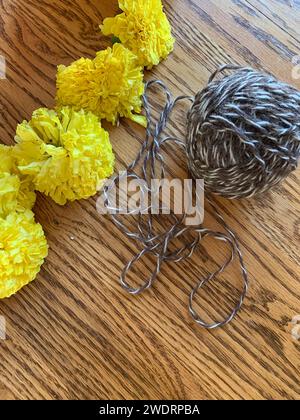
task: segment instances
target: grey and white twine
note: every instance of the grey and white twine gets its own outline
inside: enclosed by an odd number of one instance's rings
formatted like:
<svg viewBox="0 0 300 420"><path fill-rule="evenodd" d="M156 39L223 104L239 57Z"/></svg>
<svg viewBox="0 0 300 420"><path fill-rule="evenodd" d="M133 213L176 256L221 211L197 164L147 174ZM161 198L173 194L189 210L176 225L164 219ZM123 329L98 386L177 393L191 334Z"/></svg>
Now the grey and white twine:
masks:
<svg viewBox="0 0 300 420"><path fill-rule="evenodd" d="M187 147L189 168L194 178L205 179L205 190L231 199L240 198L248 198L265 192L285 179L292 171L296 169L300 153L300 92L288 85L280 82L271 76L246 68L239 68L232 66L224 66L212 75L208 85L203 91L197 94L188 118L188 124ZM216 75L226 69L235 70L232 74L220 80L215 80Z"/></svg>
<svg viewBox="0 0 300 420"><path fill-rule="evenodd" d="M300 93L290 86L279 82L270 76L250 69L233 66L223 66L212 75L206 88L195 97L181 96L175 99L162 81L158 80L147 82L143 99L144 107L148 123L145 140L135 160L128 166L126 176L133 179L145 181L148 188L147 192L151 192L151 179L165 176L165 161L161 151L164 146L173 143L183 148L186 152L189 170L194 179L205 179L205 190L229 198L246 198L268 190L286 177L292 170L296 169L300 151ZM225 232L216 232L201 226L185 226L186 215L179 216L172 213L171 217L172 225L161 233L156 233L151 213L138 215L134 229L128 228L110 201L110 187L105 187L104 192L106 206L115 225L129 238L140 244L141 250L125 266L120 278L121 285L131 294L136 295L150 288L159 275L163 262L176 263L189 259L205 237L212 237L229 245L231 252L228 258L217 270L198 282L191 292L189 299L189 313L198 324L207 329L213 329L224 326L232 321L242 307L249 285L247 273L236 235L229 228L211 198L205 197ZM243 281L243 286L238 302L230 314L223 321L210 323L204 322L195 309L194 300L200 289L220 275L236 258L239 262ZM183 101L191 101L192 105L187 117L187 138L186 142L175 137L163 135L175 107ZM134 287L128 283L128 275L136 262L149 253L154 256L156 261L154 270L140 287ZM160 88L167 97L157 123L152 116L152 109L149 102L149 90L155 87ZM183 245L174 251L170 250L172 242L179 239ZM226 69L234 72L220 80L215 78ZM122 178L117 174L109 185L118 185ZM141 175L136 174L140 165Z"/></svg>

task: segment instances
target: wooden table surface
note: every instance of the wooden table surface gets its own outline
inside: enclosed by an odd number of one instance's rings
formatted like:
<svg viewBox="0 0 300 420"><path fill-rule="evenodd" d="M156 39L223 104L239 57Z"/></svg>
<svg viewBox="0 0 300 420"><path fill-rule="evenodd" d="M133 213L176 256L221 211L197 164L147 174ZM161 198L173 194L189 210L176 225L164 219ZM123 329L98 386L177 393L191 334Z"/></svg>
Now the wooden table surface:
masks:
<svg viewBox="0 0 300 420"><path fill-rule="evenodd" d="M227 222L239 235L250 276L251 287L243 309L237 319L224 329L209 332L198 327L189 316L187 309L188 294L198 278L213 269L226 253L213 242L205 242L192 260L178 265L165 265L154 288L139 297L128 296L119 285L118 276L128 257L136 250L106 217L98 215L95 208L96 198L60 207L40 195L35 209L38 221L43 224L50 246L49 256L37 280L13 297L0 302L0 314L7 319L7 341L0 341L0 397L8 399L298 399L300 395L299 374L300 369L299 342L292 338L293 318L300 314L299 251L299 174L295 173L280 187L259 199L230 202L221 198L216 201ZM204 86L211 72L224 62L246 64L269 71L281 79L300 88L300 79L292 62L294 56L300 55L300 1L272 0L164 0L165 8L172 24L177 41L174 53L146 77L159 77L167 83L174 94L194 94ZM98 26L104 17L114 15L118 11L117 0L1 0L0 5L0 54L6 57L8 79L0 81L0 137L5 144L12 144L17 123L29 118L33 110L41 106L54 107L56 64L67 64L81 56L93 56L94 52L109 45L110 41L99 33ZM221 316L237 295L240 284L238 267L233 267L198 299L203 311ZM127 121L123 121L118 129L107 125L117 157L118 169L130 162L142 140L143 130ZM173 163L174 170L184 167L184 158L179 155ZM210 210L206 214L205 225L215 226ZM183 122L178 117L170 129L180 128ZM147 270L140 268L138 276ZM145 260L144 268L151 264Z"/></svg>

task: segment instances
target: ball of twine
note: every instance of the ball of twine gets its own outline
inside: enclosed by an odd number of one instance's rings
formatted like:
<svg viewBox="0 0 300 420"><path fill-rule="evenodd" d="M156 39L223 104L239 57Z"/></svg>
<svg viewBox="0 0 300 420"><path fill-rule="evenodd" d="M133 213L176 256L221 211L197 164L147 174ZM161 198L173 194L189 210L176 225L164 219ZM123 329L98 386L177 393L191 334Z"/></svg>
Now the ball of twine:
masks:
<svg viewBox="0 0 300 420"><path fill-rule="evenodd" d="M289 85L280 82L271 76L248 68L242 68L228 65L221 68L211 76L207 87L196 95L194 103L188 116L187 153L190 172L195 179L205 179L205 190L231 199L240 198L247 198L265 192L283 180L296 168L300 153L300 92ZM232 74L219 80L215 78L219 73L227 69L234 70Z"/></svg>

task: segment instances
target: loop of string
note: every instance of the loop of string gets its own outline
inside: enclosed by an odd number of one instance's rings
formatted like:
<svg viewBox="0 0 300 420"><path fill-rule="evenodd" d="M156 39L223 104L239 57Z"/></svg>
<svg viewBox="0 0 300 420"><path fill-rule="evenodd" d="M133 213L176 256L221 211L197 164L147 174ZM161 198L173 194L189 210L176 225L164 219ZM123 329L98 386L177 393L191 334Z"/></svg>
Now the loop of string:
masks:
<svg viewBox="0 0 300 420"><path fill-rule="evenodd" d="M194 102L194 97L180 96L174 99L165 84L159 80L147 82L143 99L144 107L148 124L145 139L136 158L128 167L126 172L114 176L110 181L110 186L104 186L104 203L115 225L130 239L134 240L140 244L142 248L126 265L121 273L120 280L122 287L130 294L137 295L152 287L159 274L163 263L178 263L189 259L194 253L202 240L206 237L211 237L228 245L230 249L230 254L226 261L214 272L199 281L190 293L188 310L195 322L206 329L215 329L226 325L235 317L241 308L248 289L248 276L236 236L229 228L211 199L206 198L213 210L215 216L224 229L226 233L216 232L200 226L189 226L185 225L186 214L179 216L172 211L170 217L173 225L165 229L163 233L156 233L151 212L151 206L138 212L128 213L138 217L134 224L134 229L128 228L123 222L119 213L121 209L113 205L110 196L111 187L119 185L123 177L134 179L146 185L145 194L151 193L151 179L164 179L166 172L166 164L161 150L164 146L170 144L176 144L186 152L186 143L177 137L169 136L164 136L164 132L176 106L184 101ZM195 297L204 286L211 282L227 268L235 259L239 260L243 282L243 288L236 306L223 321L210 323L204 322L195 309ZM148 254L155 257L155 267L149 276L140 287L134 287L128 283L128 276L136 262ZM149 101L149 90L155 87L160 88L166 97L165 104L156 123L153 114L153 110ZM175 250L170 250L171 246L179 239L184 243ZM141 176L135 173L141 165ZM163 204L154 210L163 211Z"/></svg>

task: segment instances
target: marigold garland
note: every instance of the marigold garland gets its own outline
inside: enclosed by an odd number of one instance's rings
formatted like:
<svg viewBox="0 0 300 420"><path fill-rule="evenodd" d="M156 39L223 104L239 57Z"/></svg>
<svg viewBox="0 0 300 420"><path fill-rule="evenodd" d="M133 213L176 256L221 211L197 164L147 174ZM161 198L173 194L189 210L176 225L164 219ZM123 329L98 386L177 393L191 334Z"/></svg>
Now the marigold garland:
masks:
<svg viewBox="0 0 300 420"><path fill-rule="evenodd" d="M126 117L146 127L146 118L140 114L142 107L142 96L144 92L143 67L151 68L165 58L173 49L174 43L169 22L165 14L160 0L119 0L119 4L124 13L112 18L105 19L101 28L105 35L115 34L116 43L112 47L97 53L94 59L81 58L68 66L58 66L57 81L57 111L41 108L34 112L31 120L18 125L15 139L17 144L13 148L0 144L0 299L11 296L34 279L38 273L48 253L48 245L41 225L35 222L32 211L36 198L35 189L50 196L56 203L63 205L67 202L92 196L101 188L105 179L113 173L115 159L109 139L109 134L101 127L100 120L104 119L116 125L120 117Z"/></svg>
<svg viewBox="0 0 300 420"><path fill-rule="evenodd" d="M138 115L141 111L142 105L141 97L144 92L143 74L142 69L137 63L136 56L126 48L120 44L115 44L114 47L98 52L94 59L82 58L76 61L67 67L62 65L58 67L57 80L57 107L70 106L77 110L84 109L92 112L101 119L105 119L115 125L118 121L119 117L126 117L144 126L146 125L146 121L145 117Z"/></svg>
<svg viewBox="0 0 300 420"><path fill-rule="evenodd" d="M106 18L100 27L104 36L113 35L119 38L123 45L133 52L138 58L138 64L149 69L158 64L170 54L174 47L175 40L172 35L171 26L166 15L163 10L163 6L161 0L119 0L119 6L123 13L111 18Z"/></svg>
<svg viewBox="0 0 300 420"><path fill-rule="evenodd" d="M17 160L20 173L31 177L35 189L51 197L57 204L64 205L68 201L72 201L80 199L86 199L96 194L97 190L101 187L105 179L113 173L114 167L114 156L107 131L102 128L99 119L93 114L82 110L78 112L66 107L57 112L43 108L34 112L32 118L29 122L25 121L17 127L17 134L15 139L17 143L14 149L14 155Z"/></svg>

